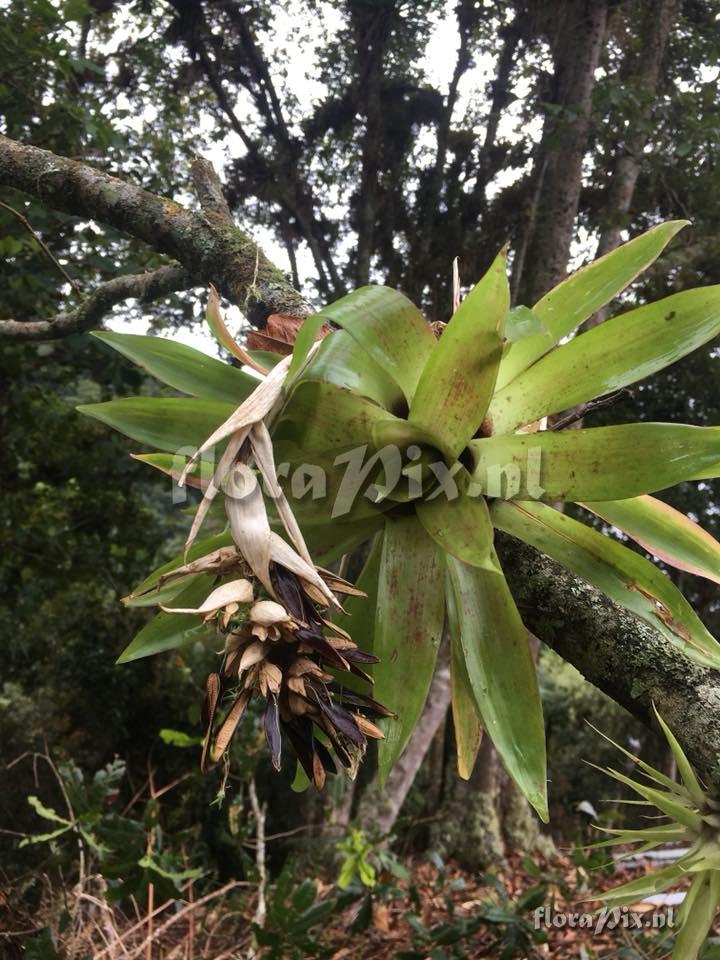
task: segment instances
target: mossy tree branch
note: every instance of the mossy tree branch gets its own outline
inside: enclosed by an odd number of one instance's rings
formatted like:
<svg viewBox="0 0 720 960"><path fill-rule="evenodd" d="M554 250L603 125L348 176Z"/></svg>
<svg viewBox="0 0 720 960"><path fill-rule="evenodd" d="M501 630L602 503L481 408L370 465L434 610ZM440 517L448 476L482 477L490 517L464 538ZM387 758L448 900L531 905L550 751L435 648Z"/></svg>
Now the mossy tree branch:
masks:
<svg viewBox="0 0 720 960"><path fill-rule="evenodd" d="M213 283L227 297L243 309L254 322L261 322L271 313L284 313L296 316L306 315L310 310L301 295L291 286L283 272L271 263L252 239L232 222L217 176L207 161L197 161L192 170L203 210L198 214L169 199L158 196L85 164L0 135L0 186L12 187L57 210L106 224L148 244L156 251L173 259L186 271L189 280L187 287ZM16 321L0 325L0 335L23 339ZM66 335L72 324L60 324L57 328L49 321L48 336ZM28 329L28 339L36 339L38 334Z"/></svg>
<svg viewBox="0 0 720 960"><path fill-rule="evenodd" d="M674 732L689 757L706 780L720 787L720 672L692 662L671 646L659 632L556 563L532 548L509 536L497 534L497 545L503 568L524 621L533 633L575 667L592 683L650 727L657 729L652 713L653 703Z"/></svg>

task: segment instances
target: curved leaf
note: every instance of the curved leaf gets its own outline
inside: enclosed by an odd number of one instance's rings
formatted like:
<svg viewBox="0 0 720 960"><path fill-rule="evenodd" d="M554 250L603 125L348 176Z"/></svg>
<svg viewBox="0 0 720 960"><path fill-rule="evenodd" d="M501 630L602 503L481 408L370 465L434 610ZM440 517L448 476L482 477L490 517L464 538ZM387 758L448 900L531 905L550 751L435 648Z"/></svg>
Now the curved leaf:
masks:
<svg viewBox="0 0 720 960"><path fill-rule="evenodd" d="M227 531L197 542L188 550L187 561L182 553L160 566L143 580L124 601L129 606L145 606L155 604L161 592L151 594L152 600L146 601L143 596L167 574L188 563L226 546L231 546L233 542L231 532ZM175 596L199 575L190 574L186 577L178 578L162 588L162 596ZM163 598L159 602L166 602Z"/></svg>
<svg viewBox="0 0 720 960"><path fill-rule="evenodd" d="M503 330L509 307L509 291L506 270L506 258L504 252L497 257L488 271L463 301L455 312L427 361L410 406L409 421L439 435L452 460L456 458L481 425L493 393L503 346Z"/></svg>
<svg viewBox="0 0 720 960"><path fill-rule="evenodd" d="M473 462L472 476L486 495L508 499L553 501L604 501L630 498L662 489L683 481L703 479L720 476L720 427L699 427L680 424L639 423L615 426L493 437L470 441L469 447Z"/></svg>
<svg viewBox="0 0 720 960"><path fill-rule="evenodd" d="M552 508L539 503L515 503L496 500L491 506L491 518L497 528L530 544L603 592L609 597L647 622L688 658L704 665L720 669L720 645L707 630L683 595L666 575L645 558L614 540Z"/></svg>
<svg viewBox="0 0 720 960"><path fill-rule="evenodd" d="M206 321L212 334L220 345L244 364L247 358L246 351L234 338L226 326L220 305L217 290L211 284L206 311Z"/></svg>
<svg viewBox="0 0 720 960"><path fill-rule="evenodd" d="M303 451L310 460L314 452L327 452L354 445L373 444L373 424L389 419L388 412L371 400L331 383L303 378L291 392L273 430L273 440L281 447L284 442L290 442Z"/></svg>
<svg viewBox="0 0 720 960"><path fill-rule="evenodd" d="M663 719L653 703L653 711L667 741L675 760L679 776L687 792L699 809L704 809L707 802L706 796L696 776L688 759L675 736Z"/></svg>
<svg viewBox="0 0 720 960"><path fill-rule="evenodd" d="M403 751L420 716L428 694L443 629L444 613L443 571L440 551L414 516L388 521L385 528L379 574L375 626L374 654L381 659L374 667L375 686L373 696L398 715L389 719L384 724L385 739L378 744L379 776L383 785L392 766Z"/></svg>
<svg viewBox="0 0 720 960"><path fill-rule="evenodd" d="M374 612L377 605L380 569L383 552L384 530L381 530L373 539L361 571L354 583L355 587L367 596L349 596L344 599L344 612L334 613L332 620L349 633L360 649L368 653L374 653L375 633ZM367 668L372 673L372 665Z"/></svg>
<svg viewBox="0 0 720 960"><path fill-rule="evenodd" d="M493 529L486 500L481 496L470 496L461 488L453 499L449 499L442 490L432 499L418 501L416 507L417 516L425 529L443 550L470 565L495 569L493 559Z"/></svg>
<svg viewBox="0 0 720 960"><path fill-rule="evenodd" d="M657 558L675 567L720 583L720 543L699 525L682 513L664 502L648 495L622 500L581 503L582 506L624 532Z"/></svg>
<svg viewBox="0 0 720 960"><path fill-rule="evenodd" d="M451 654L450 661L451 683L451 705L456 746L458 775L464 780L468 780L472 773L481 743L483 731L482 722L477 708L465 662L465 657L460 640L460 633L453 591L449 590L446 595Z"/></svg>
<svg viewBox="0 0 720 960"><path fill-rule="evenodd" d="M81 413L99 420L134 440L171 453L197 449L210 434L232 414L234 408L231 404L199 399L137 397L79 406L75 408Z"/></svg>
<svg viewBox="0 0 720 960"><path fill-rule="evenodd" d="M383 286L366 286L356 290L320 311L320 315L345 330L379 366L399 385L408 401L412 398L422 371L434 348L436 341L431 329L416 306L399 291Z"/></svg>
<svg viewBox="0 0 720 960"><path fill-rule="evenodd" d="M544 821L548 821L544 725L534 661L529 644L528 635L496 558L496 571L471 566L447 555L448 590L452 591L456 622L470 685L486 731L499 753L507 770L523 794Z"/></svg>
<svg viewBox="0 0 720 960"><path fill-rule="evenodd" d="M207 399L233 403L237 405L248 396L257 385L258 381L237 368L224 363L201 352L176 341L158 337L116 333L108 331L93 331L92 335L122 354L162 382L182 392Z"/></svg>
<svg viewBox="0 0 720 960"><path fill-rule="evenodd" d="M681 929L676 937L672 956L672 960L696 960L706 939L712 928L720 899L720 873L716 870L704 870L695 877L687 894L688 903L687 908L683 905Z"/></svg>
<svg viewBox="0 0 720 960"><path fill-rule="evenodd" d="M689 221L680 220L667 222L653 228L575 272L544 296L532 309L533 314L544 326L547 332L528 337L511 346L501 362L497 386L502 388L602 307L609 303L657 258L667 244Z"/></svg>
<svg viewBox="0 0 720 960"><path fill-rule="evenodd" d="M202 639L207 634L207 630L201 619L192 614L172 614L162 611L145 625L119 657L116 662L120 664L173 649L196 640ZM182 607L196 607L207 597L209 577L203 576L197 578L174 598Z"/></svg>
<svg viewBox="0 0 720 960"><path fill-rule="evenodd" d="M133 459L146 464L171 477L177 481L183 473L188 458L184 455L155 452L146 454L129 454ZM213 461L202 459L193 465L186 477L187 485L200 489L204 489L213 477L217 466Z"/></svg>
<svg viewBox="0 0 720 960"><path fill-rule="evenodd" d="M684 291L612 318L549 353L495 395L490 407L489 417L494 435L511 433L520 426L620 389L645 378L680 359L720 333L720 285Z"/></svg>
<svg viewBox="0 0 720 960"><path fill-rule="evenodd" d="M282 487L293 511L301 525L310 524L325 525L335 521L343 525L364 521L371 523L394 505L388 500L380 498L374 486L381 478L384 462L372 449L364 445L307 454L302 450L281 441L276 448L277 468ZM368 535L373 531L370 526Z"/></svg>
<svg viewBox="0 0 720 960"><path fill-rule="evenodd" d="M393 378L369 356L365 350L344 330L335 330L325 338L301 375L301 379L318 380L333 383L358 395L367 397L389 411L399 415L407 411L407 404L403 392Z"/></svg>
<svg viewBox="0 0 720 960"><path fill-rule="evenodd" d="M308 354L324 323L324 318L318 315L313 315L306 318L300 327L294 344L291 363L288 372L288 381L297 374L301 369L307 358Z"/></svg>
<svg viewBox="0 0 720 960"><path fill-rule="evenodd" d="M641 901L646 897L663 892L674 884L687 877L687 868L680 864L674 863L636 878L616 888L605 891L602 895L602 899L608 907L616 907Z"/></svg>

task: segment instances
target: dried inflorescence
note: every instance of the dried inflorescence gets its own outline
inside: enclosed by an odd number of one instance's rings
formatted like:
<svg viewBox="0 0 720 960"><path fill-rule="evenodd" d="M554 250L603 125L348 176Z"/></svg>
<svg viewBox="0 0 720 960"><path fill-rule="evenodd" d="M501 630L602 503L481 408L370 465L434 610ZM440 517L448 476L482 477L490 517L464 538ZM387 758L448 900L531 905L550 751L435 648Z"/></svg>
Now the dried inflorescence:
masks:
<svg viewBox="0 0 720 960"><path fill-rule="evenodd" d="M224 636L223 667L208 679L205 708L206 735L203 753L203 766L219 761L228 748L244 712L253 698L265 699L264 721L265 733L275 769L281 769L283 731L291 741L308 776L319 789L324 785L326 772L336 772L328 749L317 736L325 737L344 766L354 773L365 751L368 737L382 739L383 733L373 721L392 713L368 695L347 690L337 676L345 672L373 682L361 665L377 662L377 658L360 650L346 631L326 617L326 610L316 601L317 589L280 564L273 564L270 571L276 600L263 597L262 585L257 595L250 578L234 579L214 589L198 608L164 608L168 613L197 614ZM317 571L324 583L340 593L360 594L351 584L326 571ZM225 696L230 704L220 724L215 723ZM237 564L245 563L238 551Z"/></svg>
<svg viewBox="0 0 720 960"><path fill-rule="evenodd" d="M348 633L330 618L343 609L335 594L363 595L341 577L315 566L298 525L277 480L271 439L267 424L282 396L290 358L280 362L188 463L179 482L183 483L195 460L206 447L227 440L227 446L198 511L185 548L190 547L214 497L222 490L234 545L181 566L171 574L179 579L189 572L211 572L236 577L215 588L197 608L162 607L169 613L198 614L224 637L222 668L208 677L204 710L206 730L202 759L203 768L222 759L251 700L264 699L264 728L274 767L281 769L283 732L291 742L309 779L320 789L328 772L337 772L329 747L354 777L370 738L381 739L384 734L373 721L393 714L369 696L346 689L341 679L343 672L373 682L361 665L377 662L377 658L359 650ZM263 494L250 463L254 461L273 499L289 542L271 529Z"/></svg>

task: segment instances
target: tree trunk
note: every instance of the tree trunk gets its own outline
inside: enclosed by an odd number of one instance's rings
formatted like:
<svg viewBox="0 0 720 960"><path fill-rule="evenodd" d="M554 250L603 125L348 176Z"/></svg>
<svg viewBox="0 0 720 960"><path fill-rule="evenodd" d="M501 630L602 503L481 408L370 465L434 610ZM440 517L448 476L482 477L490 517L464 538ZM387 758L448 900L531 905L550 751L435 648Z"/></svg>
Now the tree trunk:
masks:
<svg viewBox="0 0 720 960"><path fill-rule="evenodd" d="M640 105L637 114L632 117L626 128L627 136L617 144L615 161L609 178L607 195L603 206L604 222L596 255L601 256L615 249L621 241L621 233L627 221L647 142L651 131L652 111L656 96L660 72L668 41L680 8L679 0L654 0L646 5L638 33L642 39L636 67L627 78L627 83L635 92Z"/></svg>
<svg viewBox="0 0 720 960"><path fill-rule="evenodd" d="M586 151L590 121L592 92L604 40L608 6L606 0L569 0L564 5L551 5L551 23L556 32L551 41L555 65L549 104L536 164L538 187L521 270L517 278L517 300L531 305L562 279L565 274L580 199L582 163Z"/></svg>
<svg viewBox="0 0 720 960"><path fill-rule="evenodd" d="M373 781L364 792L358 808L357 818L363 828L381 836L389 834L393 827L423 761L428 752L437 732L444 722L450 702L450 676L448 646L446 641L439 652L437 665L423 712L407 746L388 776L384 789L380 788L377 780Z"/></svg>
<svg viewBox="0 0 720 960"><path fill-rule="evenodd" d="M470 870L482 869L493 863L504 860L505 852L501 823L498 811L501 782L498 756L489 738L485 735L481 744L474 770L468 781L462 781L453 773L447 797L431 831L431 846L445 858L453 857ZM455 761L453 757L450 762L454 766Z"/></svg>

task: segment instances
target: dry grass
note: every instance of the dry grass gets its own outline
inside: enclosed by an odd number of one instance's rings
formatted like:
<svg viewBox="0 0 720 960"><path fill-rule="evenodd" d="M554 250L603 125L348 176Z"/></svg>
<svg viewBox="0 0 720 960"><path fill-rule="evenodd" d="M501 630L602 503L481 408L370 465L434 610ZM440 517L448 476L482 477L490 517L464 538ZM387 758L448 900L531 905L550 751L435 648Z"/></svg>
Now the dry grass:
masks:
<svg viewBox="0 0 720 960"><path fill-rule="evenodd" d="M79 884L71 889L60 888L44 875L39 905L33 911L21 903L15 891L0 889L0 959L5 960L24 956L23 944L34 935L48 929L64 960L161 960L217 960L221 957L247 957L251 941L250 928L253 900L243 881L232 881L194 900L191 884L185 884L183 899L163 901L149 912L140 908L133 898L129 910L104 900L105 883L101 876L88 877L82 889Z"/></svg>
<svg viewBox="0 0 720 960"><path fill-rule="evenodd" d="M265 954L254 947L251 930L258 911L258 889L253 885L235 880L195 898L192 883L185 884L180 899L157 904L151 912L133 902L123 908L105 902L103 879L96 875L70 889L53 884L44 876L38 909L23 907L18 891L0 893L0 960L13 960L24 956L23 944L31 934L50 929L62 960L221 960L260 960ZM392 960L401 951L416 948L406 914L413 913L426 927L473 916L495 896L493 887L483 878L449 864L445 883L439 883L437 869L427 861L407 862L421 909L416 911L407 881L397 882L395 896L375 898L369 928L353 935L349 929L361 906L361 899L330 918L324 929L315 931L330 960ZM496 874L513 901L540 881L547 885L546 901L557 911L589 911L598 905L573 899L581 889L615 886L629 876L579 875L577 866L562 855L537 862L543 879L528 874L527 861L512 856L508 870ZM550 929L548 943L537 945L532 957L572 960L582 955L605 960L616 957L620 947L632 944L636 957L660 957L650 941L638 942L628 930L608 928L600 932L589 929ZM487 925L463 942L461 956L471 960L499 956L498 928ZM338 892L332 884L317 883L320 899L332 897Z"/></svg>

